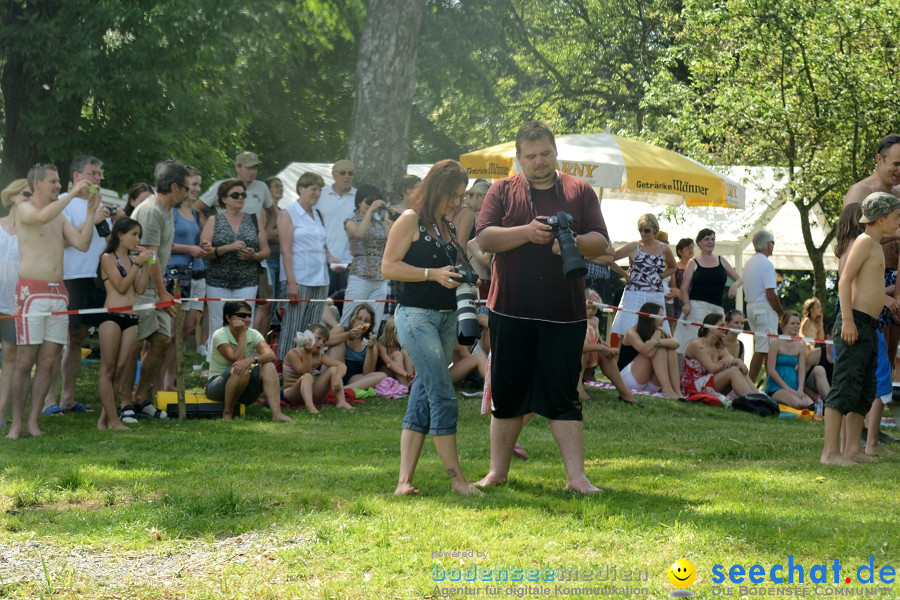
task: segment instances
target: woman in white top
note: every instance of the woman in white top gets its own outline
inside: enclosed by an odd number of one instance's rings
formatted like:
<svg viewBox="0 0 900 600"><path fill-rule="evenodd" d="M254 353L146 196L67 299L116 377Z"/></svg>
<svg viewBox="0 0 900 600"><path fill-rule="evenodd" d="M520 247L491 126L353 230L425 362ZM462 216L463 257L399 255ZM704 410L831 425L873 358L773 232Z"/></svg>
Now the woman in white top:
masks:
<svg viewBox="0 0 900 600"><path fill-rule="evenodd" d="M20 260L15 223L16 207L21 203L28 200L32 194L25 178L14 181L0 192L0 201L9 214L0 220L0 315L11 315L15 313L14 291L17 280ZM13 369L16 359L16 339L14 318L0 319L0 337L2 337L2 353L3 365L8 367L0 370L0 425L6 425L6 414L10 393Z"/></svg>
<svg viewBox="0 0 900 600"><path fill-rule="evenodd" d="M288 303L285 308L277 352L280 361L294 347L289 332L304 331L321 320L323 305L329 288L328 262L339 263L329 252L326 243L326 232L320 211L313 208L318 201L324 184L322 177L314 173L306 172L297 180L296 190L299 196L296 202L280 213L278 224L278 234L281 253L281 297L291 300L305 300L297 303Z"/></svg>

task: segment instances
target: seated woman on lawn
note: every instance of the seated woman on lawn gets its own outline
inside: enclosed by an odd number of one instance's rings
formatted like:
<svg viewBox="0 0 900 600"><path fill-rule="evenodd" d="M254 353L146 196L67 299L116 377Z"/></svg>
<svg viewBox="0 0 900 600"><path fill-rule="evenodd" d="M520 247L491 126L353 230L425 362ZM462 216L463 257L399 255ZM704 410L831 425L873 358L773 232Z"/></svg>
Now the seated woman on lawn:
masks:
<svg viewBox="0 0 900 600"><path fill-rule="evenodd" d="M808 395L814 398L817 395L824 398L830 389L834 362L833 346L822 342L805 342L807 349L806 361L808 372L805 386ZM800 332L800 336L820 340L830 339L830 332L826 333L824 322L824 313L821 303L817 298L813 297L805 301L803 305Z"/></svg>
<svg viewBox="0 0 900 600"><path fill-rule="evenodd" d="M723 342L726 348L731 355L742 360L744 359L745 350L743 342L737 338L739 334L736 330L744 330L745 316L741 310L733 309L727 312L725 316L725 327L730 330L723 337Z"/></svg>
<svg viewBox="0 0 900 600"><path fill-rule="evenodd" d="M646 302L640 308L640 313L647 313L638 316L636 325L625 332L618 360L618 365L626 385L635 391L660 392L671 399L680 397L679 375L677 357L679 342L663 329L664 320L649 315L665 316L662 306L654 302Z"/></svg>
<svg viewBox="0 0 900 600"><path fill-rule="evenodd" d="M298 332L294 339L296 347L291 349L285 356L282 373L284 382L283 399L290 404L297 404L302 401L307 410L314 414L318 413L315 403L322 403L330 390L334 393L337 408L351 409L345 398L343 386L343 377L347 368L345 364L338 362L322 353L329 336L329 329L319 324L313 324L306 332ZM319 375L315 376L318 369Z"/></svg>
<svg viewBox="0 0 900 600"><path fill-rule="evenodd" d="M280 403L280 387L275 365L275 355L260 332L250 328L251 306L243 301L227 301L223 307L223 321L225 325L212 334L211 345L209 377L206 387L206 397L217 402L224 402L223 419L231 421L236 402L247 404L255 402L264 393L272 414L272 420L278 422L290 422L290 418L283 414Z"/></svg>
<svg viewBox="0 0 900 600"><path fill-rule="evenodd" d="M766 365L767 380L764 392L779 402L796 409L814 408L814 402L804 391L806 368L806 344L801 341L773 339L770 344ZM798 336L801 322L800 314L792 310L786 310L780 320L782 331L785 335ZM822 370L817 364L816 368Z"/></svg>
<svg viewBox="0 0 900 600"><path fill-rule="evenodd" d="M594 381L591 355L596 355L596 362L593 366L599 366L601 370L618 391L620 401L643 408L644 404L635 400L632 391L624 381L616 364L616 360L620 350L611 348L601 337L599 331L599 321L596 317L601 301L598 293L589 288L586 292L586 305L588 325L583 346L582 375L579 379L578 386L579 397L584 401L590 399L584 386L584 381ZM588 357L586 361L584 357Z"/></svg>
<svg viewBox="0 0 900 600"><path fill-rule="evenodd" d="M143 293L147 287L148 271L144 266L153 256L153 252L140 247L142 229L139 222L126 217L116 221L108 238L105 251L100 258L98 273L106 291L105 308L128 306L134 305L135 294ZM123 380L122 376L138 333L138 315L132 312L111 312L100 315L99 331L101 359L98 387L102 408L97 425L98 429L129 429L122 422L116 410L115 396L122 391ZM130 256L130 252L136 252L137 256ZM137 419L129 419L133 424Z"/></svg>
<svg viewBox="0 0 900 600"><path fill-rule="evenodd" d="M702 322L704 326L699 329L697 338L690 342L686 348L683 360L683 371L681 379L681 391L686 398L699 393L721 395L731 390L738 396L759 392L748 376L748 370L743 361L732 356L724 347L723 339L725 332L717 328L724 327L724 316L720 313L712 313L705 316Z"/></svg>
<svg viewBox="0 0 900 600"><path fill-rule="evenodd" d="M403 385L409 386L415 376L415 369L407 353L400 345L393 315L385 320L378 346L379 357L381 366L380 370L396 380Z"/></svg>
<svg viewBox="0 0 900 600"><path fill-rule="evenodd" d="M346 365L346 372L343 377L344 386L360 389L374 387L386 377L385 372L377 371L378 345L374 332L370 331L375 319L375 312L368 303L357 304L351 314L346 331L340 324L332 330L330 337L339 340L328 348L328 356Z"/></svg>

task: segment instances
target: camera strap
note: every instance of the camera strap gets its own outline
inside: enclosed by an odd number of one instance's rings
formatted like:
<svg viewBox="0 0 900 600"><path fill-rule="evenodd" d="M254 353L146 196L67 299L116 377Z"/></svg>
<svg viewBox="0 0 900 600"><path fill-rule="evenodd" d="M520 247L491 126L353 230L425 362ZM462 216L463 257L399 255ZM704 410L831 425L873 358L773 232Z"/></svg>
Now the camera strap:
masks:
<svg viewBox="0 0 900 600"><path fill-rule="evenodd" d="M454 227L451 231L451 224L445 221L448 231L451 235L450 241L445 241L436 222L431 224L436 234L435 240L443 249L451 263L451 266L455 267L458 261L465 268L475 272L468 260L466 252L462 250L451 234L456 231Z"/></svg>

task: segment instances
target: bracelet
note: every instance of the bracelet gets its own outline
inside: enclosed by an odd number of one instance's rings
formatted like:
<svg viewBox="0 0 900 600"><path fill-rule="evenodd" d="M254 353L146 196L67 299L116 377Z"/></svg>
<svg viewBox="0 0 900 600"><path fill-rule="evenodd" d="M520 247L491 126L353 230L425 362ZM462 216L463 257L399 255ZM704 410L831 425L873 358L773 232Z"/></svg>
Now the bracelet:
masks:
<svg viewBox="0 0 900 600"><path fill-rule="evenodd" d="M424 273L424 281L429 281L429 268L425 268Z"/></svg>

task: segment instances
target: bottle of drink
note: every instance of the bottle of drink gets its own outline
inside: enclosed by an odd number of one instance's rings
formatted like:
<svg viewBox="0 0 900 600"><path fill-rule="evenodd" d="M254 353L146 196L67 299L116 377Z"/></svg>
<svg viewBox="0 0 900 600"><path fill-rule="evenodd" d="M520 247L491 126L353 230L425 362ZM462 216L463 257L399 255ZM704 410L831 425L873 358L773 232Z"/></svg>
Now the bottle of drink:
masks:
<svg viewBox="0 0 900 600"><path fill-rule="evenodd" d="M821 397L817 397L815 401L815 415L824 415L824 402Z"/></svg>

